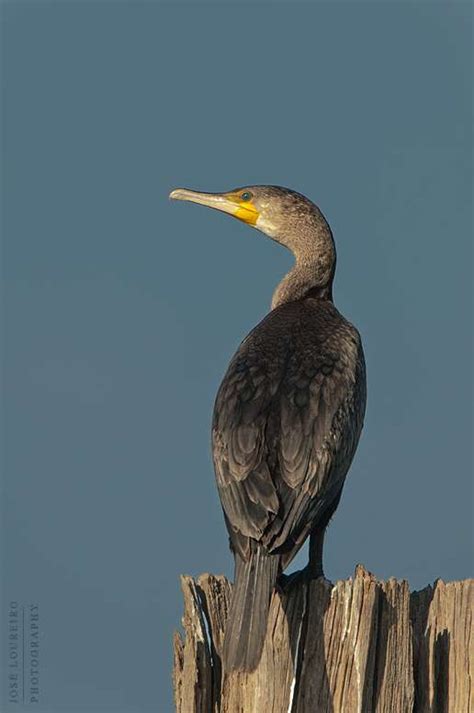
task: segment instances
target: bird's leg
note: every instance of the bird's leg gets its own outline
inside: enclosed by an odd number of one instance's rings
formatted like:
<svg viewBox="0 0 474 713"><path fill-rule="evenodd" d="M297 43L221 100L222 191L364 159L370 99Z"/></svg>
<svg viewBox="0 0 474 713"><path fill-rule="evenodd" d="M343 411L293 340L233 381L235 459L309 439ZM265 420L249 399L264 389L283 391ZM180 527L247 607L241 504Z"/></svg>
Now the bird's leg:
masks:
<svg viewBox="0 0 474 713"><path fill-rule="evenodd" d="M307 581L319 578L324 576L322 561L325 527L310 532L309 547L309 562L304 568L289 575L280 574L278 581L278 585L282 592L287 592L292 585L302 580Z"/></svg>
<svg viewBox="0 0 474 713"><path fill-rule="evenodd" d="M309 548L309 561L307 566L308 576L309 579L315 579L324 576L323 567L323 548L325 532L325 527L312 531L310 535Z"/></svg>

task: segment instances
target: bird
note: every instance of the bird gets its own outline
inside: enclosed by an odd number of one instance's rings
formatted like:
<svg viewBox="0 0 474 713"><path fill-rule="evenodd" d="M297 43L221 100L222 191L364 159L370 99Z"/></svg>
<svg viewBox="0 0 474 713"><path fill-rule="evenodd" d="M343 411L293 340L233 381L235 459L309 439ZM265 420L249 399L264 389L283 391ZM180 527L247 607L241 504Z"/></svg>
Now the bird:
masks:
<svg viewBox="0 0 474 713"><path fill-rule="evenodd" d="M331 228L317 205L298 191L274 185L249 185L218 194L179 188L170 193L171 199L193 202L231 215L289 249L294 255L294 265L275 288L269 313L245 337L230 362L216 395L212 421L212 452L216 480L235 563L234 585L222 651L223 672L249 672L257 669L265 641L271 596L285 579L283 572L309 537L309 561L302 574L310 579L324 576L322 559L325 530L341 498L343 485L358 444L363 425L366 403L366 370L361 338L357 329L338 311L333 302L333 282L336 264L336 250Z"/></svg>

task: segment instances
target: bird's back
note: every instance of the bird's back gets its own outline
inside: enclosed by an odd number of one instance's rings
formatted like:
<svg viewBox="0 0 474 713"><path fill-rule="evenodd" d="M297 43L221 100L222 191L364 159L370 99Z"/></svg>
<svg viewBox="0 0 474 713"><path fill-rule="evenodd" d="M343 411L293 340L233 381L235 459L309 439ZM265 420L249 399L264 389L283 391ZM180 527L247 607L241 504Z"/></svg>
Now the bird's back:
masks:
<svg viewBox="0 0 474 713"><path fill-rule="evenodd" d="M242 559L248 558L253 540L259 542L268 552L281 553L283 567L291 561L306 537L339 495L357 444L362 426L366 399L364 358L359 333L338 311L329 300L308 298L284 304L268 314L242 342L231 362L217 394L213 422L213 454L218 488L233 548Z"/></svg>

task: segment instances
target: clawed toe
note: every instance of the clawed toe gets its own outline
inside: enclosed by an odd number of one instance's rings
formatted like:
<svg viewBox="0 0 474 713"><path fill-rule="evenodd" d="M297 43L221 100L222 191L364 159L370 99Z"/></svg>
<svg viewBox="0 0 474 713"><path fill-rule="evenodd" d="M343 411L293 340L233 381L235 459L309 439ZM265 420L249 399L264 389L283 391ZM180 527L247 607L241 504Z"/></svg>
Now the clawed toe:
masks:
<svg viewBox="0 0 474 713"><path fill-rule="evenodd" d="M304 582L308 583L308 582L325 576L322 568L315 568L308 565L307 566L288 575L281 573L277 581L277 590L284 594L288 594L291 588Z"/></svg>

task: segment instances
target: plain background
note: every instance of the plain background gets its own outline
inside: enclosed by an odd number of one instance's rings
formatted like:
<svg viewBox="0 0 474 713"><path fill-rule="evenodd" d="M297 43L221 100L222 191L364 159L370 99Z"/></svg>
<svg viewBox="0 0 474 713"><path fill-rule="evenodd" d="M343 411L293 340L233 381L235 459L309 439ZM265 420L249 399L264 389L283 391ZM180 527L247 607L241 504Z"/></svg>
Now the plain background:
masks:
<svg viewBox="0 0 474 713"><path fill-rule="evenodd" d="M177 185L216 192L251 183L287 184L317 201L332 226L339 252L334 302L361 331L366 351L369 395L365 429L326 547L326 575L332 579L349 577L359 561L380 577L408 578L411 588L421 588L438 577L449 580L471 576L471 265L472 217L471 5L457 2L293 3L25 2L3 2L3 249L4 363L3 572L3 625L9 599L39 604L41 620L41 712L171 712L171 632L180 625L179 573L233 572L210 459L209 432L214 395L234 349L268 309L273 288L292 263L289 254L257 232L214 211L168 201L168 192Z"/></svg>

